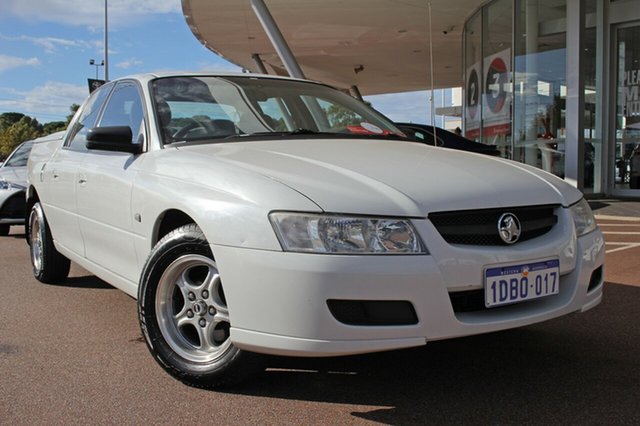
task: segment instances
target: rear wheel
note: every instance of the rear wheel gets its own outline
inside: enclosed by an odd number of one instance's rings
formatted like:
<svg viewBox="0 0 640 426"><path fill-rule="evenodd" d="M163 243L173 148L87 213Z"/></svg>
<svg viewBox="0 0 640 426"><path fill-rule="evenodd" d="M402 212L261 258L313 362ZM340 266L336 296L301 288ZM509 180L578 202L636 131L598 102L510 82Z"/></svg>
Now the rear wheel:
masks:
<svg viewBox="0 0 640 426"><path fill-rule="evenodd" d="M5 236L9 235L10 229L10 225L6 224L0 224L0 236Z"/></svg>
<svg viewBox="0 0 640 426"><path fill-rule="evenodd" d="M141 328L149 349L162 367L173 376L192 386L208 388L242 380L259 367L259 356L236 348L230 341L230 318L221 278L209 246L200 229L193 223L173 231L160 241L152 251L143 271L139 291L138 305Z"/></svg>
<svg viewBox="0 0 640 426"><path fill-rule="evenodd" d="M28 234L30 246L31 261L35 278L44 283L53 283L63 281L68 277L70 266L70 261L56 250L46 218L39 202L33 205L29 218Z"/></svg>

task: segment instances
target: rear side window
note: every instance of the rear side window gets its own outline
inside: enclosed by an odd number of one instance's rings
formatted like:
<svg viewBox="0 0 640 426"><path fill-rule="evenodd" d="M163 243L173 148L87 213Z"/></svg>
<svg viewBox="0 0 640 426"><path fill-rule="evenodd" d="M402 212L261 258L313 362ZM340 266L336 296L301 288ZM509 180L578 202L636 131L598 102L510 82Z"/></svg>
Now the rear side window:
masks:
<svg viewBox="0 0 640 426"><path fill-rule="evenodd" d="M104 85L92 93L83 106L80 115L71 132L67 142L67 146L74 150L86 151L86 136L89 129L95 127L102 106L109 93L113 87L113 85Z"/></svg>

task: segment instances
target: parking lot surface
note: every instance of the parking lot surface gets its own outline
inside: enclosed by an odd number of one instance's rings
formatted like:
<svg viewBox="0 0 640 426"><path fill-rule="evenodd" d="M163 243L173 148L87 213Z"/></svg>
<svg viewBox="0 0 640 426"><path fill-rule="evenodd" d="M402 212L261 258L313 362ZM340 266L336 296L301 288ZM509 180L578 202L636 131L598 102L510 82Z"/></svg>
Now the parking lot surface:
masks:
<svg viewBox="0 0 640 426"><path fill-rule="evenodd" d="M324 359L269 358L268 369L244 385L210 392L188 387L166 375L148 353L138 327L135 301L73 264L71 278L63 285L44 285L32 278L22 227L14 227L11 235L0 239L0 311L2 315L0 331L0 425L69 424L239 424L571 424L640 424L640 286L639 275L640 226L618 218L600 219L607 243L606 291L602 304L591 311L520 329L449 341L433 342L421 348L362 356Z"/></svg>
<svg viewBox="0 0 640 426"><path fill-rule="evenodd" d="M599 220L599 224L605 236L606 250L605 276L606 280L618 283L632 285L640 287L640 219L635 220L608 218Z"/></svg>

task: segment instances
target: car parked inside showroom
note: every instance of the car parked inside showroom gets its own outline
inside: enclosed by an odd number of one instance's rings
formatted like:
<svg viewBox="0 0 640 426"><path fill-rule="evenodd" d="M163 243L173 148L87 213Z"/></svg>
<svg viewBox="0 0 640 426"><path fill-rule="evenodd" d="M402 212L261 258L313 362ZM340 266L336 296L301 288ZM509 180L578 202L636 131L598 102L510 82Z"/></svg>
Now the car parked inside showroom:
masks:
<svg viewBox="0 0 640 426"><path fill-rule="evenodd" d="M256 75L144 74L111 81L93 92L77 112L62 140L35 145L29 158L28 232L34 276L43 283L66 280L71 260L137 299L140 327L151 354L168 373L191 386L209 387L241 380L262 366L262 354L304 356L337 356L421 346L433 341L521 327L595 307L602 299L604 239L581 192L545 171L501 158L438 148L409 140L389 119L337 89L310 81Z"/></svg>

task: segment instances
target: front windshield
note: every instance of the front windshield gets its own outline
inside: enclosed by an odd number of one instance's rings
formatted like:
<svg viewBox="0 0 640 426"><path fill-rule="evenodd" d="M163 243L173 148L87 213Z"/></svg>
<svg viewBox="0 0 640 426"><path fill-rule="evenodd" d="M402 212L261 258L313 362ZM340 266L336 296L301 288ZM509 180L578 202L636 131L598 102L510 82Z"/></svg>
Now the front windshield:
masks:
<svg viewBox="0 0 640 426"><path fill-rule="evenodd" d="M152 86L155 108L164 144L187 141L254 136L271 136L287 134L353 135L386 137L404 137L403 133L386 118L360 101L335 89L319 84L287 80L239 76L235 77L171 77L154 80Z"/></svg>

